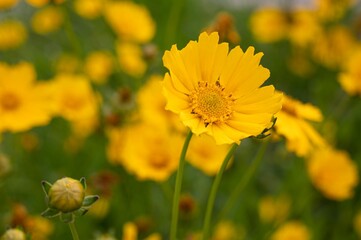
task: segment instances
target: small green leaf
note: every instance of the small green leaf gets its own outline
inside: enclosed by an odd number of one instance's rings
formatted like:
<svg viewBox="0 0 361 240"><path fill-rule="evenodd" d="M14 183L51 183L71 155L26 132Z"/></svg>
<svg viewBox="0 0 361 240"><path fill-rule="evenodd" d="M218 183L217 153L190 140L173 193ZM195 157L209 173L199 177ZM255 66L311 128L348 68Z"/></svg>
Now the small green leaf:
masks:
<svg viewBox="0 0 361 240"><path fill-rule="evenodd" d="M46 209L42 214L41 212L41 216L48 218L52 218L58 216L60 212L60 211L55 209L50 208Z"/></svg>
<svg viewBox="0 0 361 240"><path fill-rule="evenodd" d="M84 207L88 207L92 205L94 203L99 199L99 196L95 195L90 195L88 196L87 196L84 198L82 206Z"/></svg>
<svg viewBox="0 0 361 240"><path fill-rule="evenodd" d="M74 221L74 217L73 213L62 213L60 216L62 222L66 223L70 223Z"/></svg>
<svg viewBox="0 0 361 240"><path fill-rule="evenodd" d="M46 195L47 197L49 192L49 191L52 186L52 184L50 184L50 183L46 181L43 181L41 182L43 190Z"/></svg>
<svg viewBox="0 0 361 240"><path fill-rule="evenodd" d="M80 182L82 185L84 189L84 191L87 187L86 182L86 180L83 176L80 180Z"/></svg>

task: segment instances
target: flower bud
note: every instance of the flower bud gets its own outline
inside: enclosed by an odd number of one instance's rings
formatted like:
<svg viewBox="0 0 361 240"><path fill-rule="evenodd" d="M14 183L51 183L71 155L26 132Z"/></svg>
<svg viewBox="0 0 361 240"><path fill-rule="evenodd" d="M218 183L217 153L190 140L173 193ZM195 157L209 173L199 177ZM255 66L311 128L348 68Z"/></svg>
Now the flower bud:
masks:
<svg viewBox="0 0 361 240"><path fill-rule="evenodd" d="M65 177L56 181L51 187L48 193L49 201L49 206L60 211L61 212L66 213L74 211L82 207L83 202L85 195L85 190L83 186L80 181L67 177Z"/></svg>
<svg viewBox="0 0 361 240"><path fill-rule="evenodd" d="M19 229L14 228L12 229L7 230L1 238L1 240L25 240L26 238L25 234L24 233L24 232Z"/></svg>

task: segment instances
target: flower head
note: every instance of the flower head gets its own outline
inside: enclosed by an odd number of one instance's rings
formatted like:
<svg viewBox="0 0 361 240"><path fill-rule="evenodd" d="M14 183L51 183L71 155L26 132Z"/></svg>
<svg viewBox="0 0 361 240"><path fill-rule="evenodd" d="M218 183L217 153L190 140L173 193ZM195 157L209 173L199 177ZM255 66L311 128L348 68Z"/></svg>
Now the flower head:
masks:
<svg viewBox="0 0 361 240"><path fill-rule="evenodd" d="M49 98L46 87L47 86L36 83L35 78L36 73L32 65L26 62L11 66L4 63L0 63L0 114L1 118L0 125L0 132L5 131L18 132L28 130L35 126L47 125L50 121L53 113L48 100Z"/></svg>
<svg viewBox="0 0 361 240"><path fill-rule="evenodd" d="M41 34L46 34L57 31L63 23L64 19L63 13L62 12L60 8L53 6L49 6L40 10L34 14L31 21L32 27L36 33Z"/></svg>
<svg viewBox="0 0 361 240"><path fill-rule="evenodd" d="M25 41L27 37L27 33L26 29L21 22L20 22L16 20L6 20L0 22L0 51L5 50L13 49L18 47L22 45Z"/></svg>
<svg viewBox="0 0 361 240"><path fill-rule="evenodd" d="M163 84L164 93L167 100L166 109L179 114L181 121L197 135L205 133L214 137L217 144L239 143L241 139L260 134L270 123L273 115L281 109L282 94L275 93L273 86L259 87L268 79L270 72L259 64L262 53L254 54L254 47L249 47L244 53L240 47L236 47L229 52L227 43L218 43L219 38L217 33L208 34L203 32L199 37L199 42L192 41L183 49L179 51L174 44L170 51L166 51L163 57L164 65L168 68L170 73L166 73Z"/></svg>
<svg viewBox="0 0 361 240"><path fill-rule="evenodd" d="M345 69L339 76L339 81L341 85L341 86L348 94L353 95L357 95L361 96L361 70L360 66L361 58L361 49L359 46L350 57L346 63L345 68Z"/></svg>
<svg viewBox="0 0 361 240"><path fill-rule="evenodd" d="M26 236L24 232L19 229L15 228L11 228L13 229L9 229L2 235L1 240L26 240Z"/></svg>
<svg viewBox="0 0 361 240"><path fill-rule="evenodd" d="M286 95L284 95L284 98L282 110L277 114L277 123L275 127L276 133L285 137L286 141L286 145L289 151L294 152L299 156L307 156L315 149L326 146L326 141L322 137L313 127L308 121L320 122L323 118L321 111L317 108L309 103L305 104Z"/></svg>
<svg viewBox="0 0 361 240"><path fill-rule="evenodd" d="M14 6L18 3L18 0L3 0L1 1L0 2L0 10L4 9L8 9L13 7Z"/></svg>
<svg viewBox="0 0 361 240"><path fill-rule="evenodd" d="M284 224L276 230L276 232L271 236L271 240L290 240L288 239L297 240L309 240L310 238L310 234L308 229L303 223L296 221L291 221Z"/></svg>
<svg viewBox="0 0 361 240"><path fill-rule="evenodd" d="M351 160L346 152L327 148L328 149L320 149L314 152L311 157L308 163L308 172L311 179L316 188L320 190L325 196L331 199L338 200L343 200L351 198L353 195L353 190L358 183L358 176L357 167L355 163Z"/></svg>

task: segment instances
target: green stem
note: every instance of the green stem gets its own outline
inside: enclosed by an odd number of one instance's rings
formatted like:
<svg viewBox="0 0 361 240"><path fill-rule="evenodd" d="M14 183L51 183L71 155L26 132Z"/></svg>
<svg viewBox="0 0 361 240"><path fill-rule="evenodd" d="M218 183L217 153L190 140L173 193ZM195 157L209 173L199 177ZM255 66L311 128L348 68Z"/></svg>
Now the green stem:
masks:
<svg viewBox="0 0 361 240"><path fill-rule="evenodd" d="M216 196L220 183L223 173L225 170L227 166L229 161L233 155L234 152L238 145L237 144L233 144L228 153L224 159L220 169L217 174L211 188L210 196L209 196L207 204L206 211L203 228L203 239L205 240L209 239L209 230L211 221L212 213Z"/></svg>
<svg viewBox="0 0 361 240"><path fill-rule="evenodd" d="M74 52L78 57L81 56L81 44L75 32L69 15L68 10L69 9L63 8L64 15L64 22L65 32L69 41Z"/></svg>
<svg viewBox="0 0 361 240"><path fill-rule="evenodd" d="M179 30L179 24L182 11L184 4L184 0L173 0L168 21L168 24L166 29L165 40L165 46L169 48L169 45L174 44L176 38L176 34Z"/></svg>
<svg viewBox="0 0 361 240"><path fill-rule="evenodd" d="M70 222L69 224L68 222L69 228L70 228L73 239L74 240L79 240L79 238L74 222Z"/></svg>
<svg viewBox="0 0 361 240"><path fill-rule="evenodd" d="M239 196L250 180L254 174L254 173L260 164L266 151L267 147L269 141L264 141L266 142L263 142L258 151L254 159L248 169L239 183L234 189L234 190L221 211L218 219L222 219L230 210L235 204L237 201Z"/></svg>
<svg viewBox="0 0 361 240"><path fill-rule="evenodd" d="M183 174L184 170L185 160L186 153L192 136L192 132L190 130L185 140L182 151L180 156L178 169L176 177L175 189L174 192L173 200L172 213L171 223L170 236L170 240L176 240L177 230L178 221L179 207L179 201L182 183Z"/></svg>

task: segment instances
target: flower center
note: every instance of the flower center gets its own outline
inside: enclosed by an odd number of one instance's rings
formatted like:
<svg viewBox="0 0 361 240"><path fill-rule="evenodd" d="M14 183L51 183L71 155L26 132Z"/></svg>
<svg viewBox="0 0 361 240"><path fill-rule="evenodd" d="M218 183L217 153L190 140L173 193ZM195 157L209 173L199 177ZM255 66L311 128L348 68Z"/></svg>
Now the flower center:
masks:
<svg viewBox="0 0 361 240"><path fill-rule="evenodd" d="M11 93L6 93L1 95L0 98L0 104L1 108L7 111L12 111L17 109L20 105L20 99L14 94L10 92Z"/></svg>
<svg viewBox="0 0 361 240"><path fill-rule="evenodd" d="M192 114L197 114L204 122L206 127L210 124L217 123L221 123L230 118L233 112L232 107L234 100L235 100L232 96L232 94L228 94L224 91L224 87L221 86L219 81L216 81L215 84L210 84L207 82L202 81L198 83L198 88L189 95L190 99L190 103L192 108Z"/></svg>

